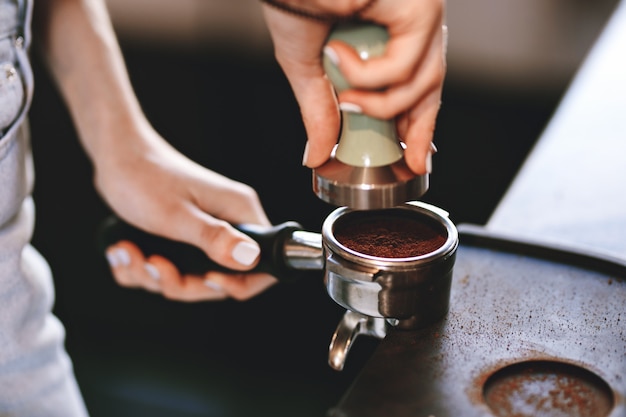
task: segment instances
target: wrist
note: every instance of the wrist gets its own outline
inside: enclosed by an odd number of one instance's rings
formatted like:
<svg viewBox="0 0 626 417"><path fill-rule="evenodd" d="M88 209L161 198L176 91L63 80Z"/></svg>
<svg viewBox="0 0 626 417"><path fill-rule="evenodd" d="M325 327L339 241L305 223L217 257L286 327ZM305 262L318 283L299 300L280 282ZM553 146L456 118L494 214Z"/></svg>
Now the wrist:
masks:
<svg viewBox="0 0 626 417"><path fill-rule="evenodd" d="M106 114L101 113L92 119L87 119L82 123L75 123L78 127L78 135L83 148L95 167L111 164L109 163L146 152L150 147L151 137L158 136L143 115L137 116L121 111L112 111Z"/></svg>

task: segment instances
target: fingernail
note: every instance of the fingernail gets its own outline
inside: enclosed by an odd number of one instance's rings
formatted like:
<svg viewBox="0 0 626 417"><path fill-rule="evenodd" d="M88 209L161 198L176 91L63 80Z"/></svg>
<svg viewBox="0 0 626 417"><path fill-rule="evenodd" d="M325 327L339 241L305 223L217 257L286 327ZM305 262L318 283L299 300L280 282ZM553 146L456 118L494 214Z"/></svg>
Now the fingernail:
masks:
<svg viewBox="0 0 626 417"><path fill-rule="evenodd" d="M144 264L144 268L148 273L155 281L160 279L160 274L157 268L153 265L149 263L145 263L147 264Z"/></svg>
<svg viewBox="0 0 626 417"><path fill-rule="evenodd" d="M425 166L427 173L431 173L432 171L432 155L433 155L438 152L438 150L436 146L432 141L430 144L429 152L428 150L425 162Z"/></svg>
<svg viewBox="0 0 626 417"><path fill-rule="evenodd" d="M305 167L308 160L309 148L309 142L307 141L305 145L302 162L302 165Z"/></svg>
<svg viewBox="0 0 626 417"><path fill-rule="evenodd" d="M116 256L115 255L114 251L109 251L111 252L106 252L106 258L108 262L110 267L114 268L118 266L118 261Z"/></svg>
<svg viewBox="0 0 626 417"><path fill-rule="evenodd" d="M335 65L339 65L339 58L335 50L328 46L324 46L323 51L324 55Z"/></svg>
<svg viewBox="0 0 626 417"><path fill-rule="evenodd" d="M252 264L256 260L260 253L260 249L258 245L253 243L241 241L234 248L232 252L232 257L239 263L243 265L248 266Z"/></svg>
<svg viewBox="0 0 626 417"><path fill-rule="evenodd" d="M205 286L216 291L222 292L223 290L222 286L214 282L209 280L205 280L204 283Z"/></svg>
<svg viewBox="0 0 626 417"><path fill-rule="evenodd" d="M130 256L126 250L118 248L113 250L106 253L106 257L111 267L126 266L130 265Z"/></svg>
<svg viewBox="0 0 626 417"><path fill-rule="evenodd" d="M425 164L426 172L430 174L432 171L432 152L428 152L426 157Z"/></svg>
<svg viewBox="0 0 626 417"><path fill-rule="evenodd" d="M343 102L338 104L340 105L339 106L340 110L352 113L362 113L362 108L356 104Z"/></svg>

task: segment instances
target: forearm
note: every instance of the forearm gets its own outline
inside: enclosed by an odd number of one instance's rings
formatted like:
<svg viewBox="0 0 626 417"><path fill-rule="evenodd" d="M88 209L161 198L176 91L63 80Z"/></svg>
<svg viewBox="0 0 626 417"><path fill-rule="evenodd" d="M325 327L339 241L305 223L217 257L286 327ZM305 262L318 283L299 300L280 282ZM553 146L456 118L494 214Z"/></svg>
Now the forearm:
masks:
<svg viewBox="0 0 626 417"><path fill-rule="evenodd" d="M103 0L44 0L36 3L35 12L35 33L39 36L36 40L51 74L68 107L86 152L94 160L99 155L116 144L111 142L125 140L119 132L146 128L147 124L132 88L122 56Z"/></svg>

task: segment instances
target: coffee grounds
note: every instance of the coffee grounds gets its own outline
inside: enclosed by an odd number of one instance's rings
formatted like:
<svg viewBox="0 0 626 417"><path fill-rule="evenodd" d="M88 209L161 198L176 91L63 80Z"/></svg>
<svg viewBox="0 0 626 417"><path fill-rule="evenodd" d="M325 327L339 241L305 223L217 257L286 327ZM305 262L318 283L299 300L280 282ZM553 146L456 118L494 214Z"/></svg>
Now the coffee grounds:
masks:
<svg viewBox="0 0 626 417"><path fill-rule="evenodd" d="M366 255L384 258L405 258L419 256L433 252L442 246L446 240L446 235L442 227L433 223L400 217L365 217L356 221L347 221L336 225L333 233L336 239L347 248Z"/></svg>

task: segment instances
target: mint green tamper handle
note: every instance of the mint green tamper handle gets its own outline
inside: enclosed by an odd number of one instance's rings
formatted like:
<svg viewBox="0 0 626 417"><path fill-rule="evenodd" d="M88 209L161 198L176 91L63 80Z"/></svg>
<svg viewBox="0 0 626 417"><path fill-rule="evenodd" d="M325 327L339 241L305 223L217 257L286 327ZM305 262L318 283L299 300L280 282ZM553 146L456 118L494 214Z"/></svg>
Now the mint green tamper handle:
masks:
<svg viewBox="0 0 626 417"><path fill-rule="evenodd" d="M394 120L385 120L358 113L342 111L342 127L338 142L329 160L323 165L313 170L313 189L316 195L324 201L339 206L346 206L356 209L377 209L393 207L422 196L428 190L428 175L417 176L408 167L404 159L404 146L398 138ZM389 34L384 27L369 23L346 23L336 26L330 35L329 40L339 40L351 45L363 60L384 54ZM338 93L351 87L330 59L324 56L324 67L328 77Z"/></svg>

